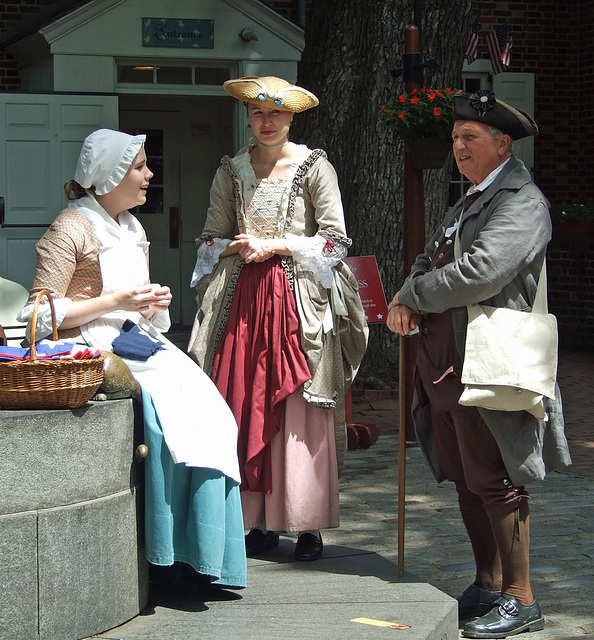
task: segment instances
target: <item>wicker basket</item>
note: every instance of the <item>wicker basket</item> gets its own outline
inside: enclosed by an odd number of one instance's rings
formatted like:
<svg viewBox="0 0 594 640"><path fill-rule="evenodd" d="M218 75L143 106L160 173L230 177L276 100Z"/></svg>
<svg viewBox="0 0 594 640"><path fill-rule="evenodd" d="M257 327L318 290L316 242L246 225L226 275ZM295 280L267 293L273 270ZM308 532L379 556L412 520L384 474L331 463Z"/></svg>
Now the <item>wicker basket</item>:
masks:
<svg viewBox="0 0 594 640"><path fill-rule="evenodd" d="M42 289L36 296L31 320L30 361L0 362L0 409L59 409L80 407L93 396L102 382L104 355L98 358L79 360L38 360L35 347L35 330L38 306L42 297L46 295L49 301L52 315L53 341L58 340L55 311L51 295L48 290Z"/></svg>

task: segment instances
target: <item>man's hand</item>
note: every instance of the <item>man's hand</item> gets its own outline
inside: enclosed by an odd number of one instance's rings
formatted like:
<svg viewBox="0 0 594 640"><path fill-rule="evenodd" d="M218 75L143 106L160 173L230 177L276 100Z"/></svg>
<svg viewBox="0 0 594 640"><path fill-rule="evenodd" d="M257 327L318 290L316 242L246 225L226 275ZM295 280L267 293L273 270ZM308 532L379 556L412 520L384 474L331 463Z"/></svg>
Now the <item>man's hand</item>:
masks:
<svg viewBox="0 0 594 640"><path fill-rule="evenodd" d="M393 332L403 336L409 335L411 331L417 327L419 315L415 310L399 302L398 292L388 306L388 315L386 321L388 328Z"/></svg>

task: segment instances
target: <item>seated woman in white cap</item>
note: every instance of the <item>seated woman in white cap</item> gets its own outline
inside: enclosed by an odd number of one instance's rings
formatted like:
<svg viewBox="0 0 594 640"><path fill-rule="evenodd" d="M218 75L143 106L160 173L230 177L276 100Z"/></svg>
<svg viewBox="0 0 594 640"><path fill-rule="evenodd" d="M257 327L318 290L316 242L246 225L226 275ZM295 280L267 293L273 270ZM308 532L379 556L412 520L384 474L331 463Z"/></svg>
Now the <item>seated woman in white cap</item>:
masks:
<svg viewBox="0 0 594 640"><path fill-rule="evenodd" d="M233 158L225 157L214 178L206 224L199 239L197 260L192 286L197 285L199 306L189 351L208 372L231 407L239 425L239 455L242 478L241 486L248 556L265 554L279 544L279 531L300 533L293 553L298 561L317 560L324 549L319 530L339 526L338 474L345 447L344 394L353 379L366 347L367 329L356 281L343 260L352 241L347 237L337 176L325 153L287 140L294 114L316 106L319 100L310 92L277 77L248 77L226 81L224 90L245 103L253 140Z"/></svg>
<svg viewBox="0 0 594 640"><path fill-rule="evenodd" d="M246 564L237 457L237 426L231 411L204 371L162 335L170 326L168 306L172 297L168 287L149 283L148 244L142 225L128 210L144 203L152 173L147 165L144 144L146 136L101 129L90 134L83 143L74 178L64 186L70 206L61 212L37 245L38 260L29 303L20 313L21 320L31 319L32 303L40 289L47 288L54 296L59 338L73 339L111 352L125 322L131 321L154 337L162 346L146 360L123 358L141 387L146 444L149 450L145 463L145 491L146 557L153 566L171 568L152 571L186 590L188 585L209 583L238 588L246 585ZM50 333L51 314L47 303L38 310L36 334L39 338Z"/></svg>

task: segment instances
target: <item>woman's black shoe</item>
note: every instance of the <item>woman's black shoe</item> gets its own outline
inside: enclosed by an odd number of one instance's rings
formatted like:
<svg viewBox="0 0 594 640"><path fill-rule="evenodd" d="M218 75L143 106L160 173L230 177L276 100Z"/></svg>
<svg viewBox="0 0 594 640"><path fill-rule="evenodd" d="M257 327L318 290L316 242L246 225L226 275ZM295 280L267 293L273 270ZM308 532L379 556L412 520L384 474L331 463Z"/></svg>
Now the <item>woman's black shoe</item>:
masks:
<svg viewBox="0 0 594 640"><path fill-rule="evenodd" d="M246 552L246 556L249 557L260 556L278 546L279 542L279 535L271 531L264 532L259 529L253 529L245 536Z"/></svg>
<svg viewBox="0 0 594 640"><path fill-rule="evenodd" d="M300 534L296 545L294 554L297 561L313 561L318 559L321 557L323 549L323 544L321 535L317 536L309 532Z"/></svg>
<svg viewBox="0 0 594 640"><path fill-rule="evenodd" d="M532 604L527 606L523 605L515 598L504 593L496 602L491 610L485 615L473 621L467 623L462 630L462 636L467 638L498 639L528 631L536 631L544 629L544 620L538 603L535 599Z"/></svg>

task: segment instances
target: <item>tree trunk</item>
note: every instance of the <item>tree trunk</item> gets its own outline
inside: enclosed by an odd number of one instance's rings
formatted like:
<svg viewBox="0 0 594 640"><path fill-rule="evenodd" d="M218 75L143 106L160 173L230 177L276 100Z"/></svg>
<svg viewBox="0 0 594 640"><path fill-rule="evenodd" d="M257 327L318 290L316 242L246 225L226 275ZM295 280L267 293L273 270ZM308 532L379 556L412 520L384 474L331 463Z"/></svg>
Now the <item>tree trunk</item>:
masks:
<svg viewBox="0 0 594 640"><path fill-rule="evenodd" d="M344 203L348 235L354 240L350 255L376 255L388 302L404 279L402 254L403 145L384 129L377 118L381 106L404 91L403 78L391 78L390 68L401 66L404 43L404 27L413 23L414 5L420 5L421 22L420 28L423 59L433 55L440 61L434 76L425 73L423 86L434 88L461 86L461 70L471 14L471 0L371 0L311 0L305 33L306 43L299 69L298 83L315 93L320 100L320 106L297 116L292 136L312 147L323 148L337 171ZM383 323L370 325L370 342L359 380L371 386L382 381L393 386L397 376L397 339ZM451 158L443 170L424 170L426 226L430 233L443 216L447 206Z"/></svg>

